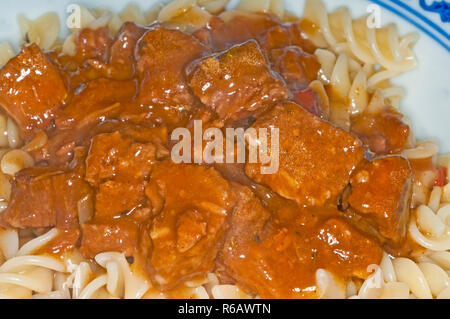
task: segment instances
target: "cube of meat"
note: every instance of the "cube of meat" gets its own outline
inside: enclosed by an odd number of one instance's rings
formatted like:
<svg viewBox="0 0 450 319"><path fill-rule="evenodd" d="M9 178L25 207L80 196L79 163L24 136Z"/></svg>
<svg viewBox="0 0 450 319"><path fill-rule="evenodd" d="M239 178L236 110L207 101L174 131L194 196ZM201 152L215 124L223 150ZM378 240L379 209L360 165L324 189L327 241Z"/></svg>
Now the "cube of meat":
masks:
<svg viewBox="0 0 450 319"><path fill-rule="evenodd" d="M340 214L336 209L302 209L291 201L279 199L276 204L270 204L267 208L247 189L241 186L238 190L237 205L231 216L230 225L223 248L218 257L217 261L220 278L227 283L229 277L242 288L263 298L294 298L317 297L316 271L321 268L345 278L357 277L366 278L368 274L366 269L369 264L378 264L381 259L382 251L375 242L359 233L344 221L334 217Z"/></svg>
<svg viewBox="0 0 450 319"><path fill-rule="evenodd" d="M75 228L79 225L77 215L77 203L86 196L91 194L91 190L88 184L84 181L82 176L76 172L65 172L61 170L50 168L30 168L23 170L16 174L12 186L12 193L11 200L7 208L2 215L2 219L12 226L20 228L33 227L35 228L55 226L59 228L66 229Z"/></svg>
<svg viewBox="0 0 450 319"><path fill-rule="evenodd" d="M259 242L265 224L269 219L271 215L269 211L264 207L261 202L248 187L242 186L238 184L233 184L233 189L236 195L236 205L233 211L229 222L230 226L225 238L224 246L220 251L216 260L216 267L223 281L233 283L234 280L242 287L250 292L258 291L258 283L256 282L259 275L255 270L254 265L246 259L241 256L247 256L251 248ZM264 276L261 276L261 280L264 281ZM254 278L252 274L256 274Z"/></svg>
<svg viewBox="0 0 450 319"><path fill-rule="evenodd" d="M227 50L230 46L242 43L251 39L254 39L265 30L278 25L278 21L269 15L259 14L249 14L248 12L232 11L226 11L219 17L214 15L210 20L207 28L200 29L193 33L197 37L204 43L205 43L210 47L212 51Z"/></svg>
<svg viewBox="0 0 450 319"><path fill-rule="evenodd" d="M341 218L334 217L327 220L319 226L317 236L322 243L318 246L317 255L315 256L317 263L322 265L322 267L335 273L345 274L346 278L355 277L365 279L370 274L369 265L379 265L383 254L383 251L376 241L362 234Z"/></svg>
<svg viewBox="0 0 450 319"><path fill-rule="evenodd" d="M119 31L114 42L111 47L111 54L108 69L108 76L117 79L128 79L135 75L136 63L134 55L137 43L140 38L148 29L138 26L132 22L125 22Z"/></svg>
<svg viewBox="0 0 450 319"><path fill-rule="evenodd" d="M101 78L88 82L81 90L77 90L77 94L74 95L62 112L61 116L57 120L56 124L59 129L71 128L74 126L81 128L88 125L93 122L96 123L100 121L101 117L112 117L117 116L125 103L132 100L136 93L137 89L137 83L133 80L129 80L123 81Z"/></svg>
<svg viewBox="0 0 450 319"><path fill-rule="evenodd" d="M0 87L0 104L5 111L13 118L18 125L23 138L30 139L37 130L44 130L50 127L54 118L55 112L64 102L67 95L66 87L57 69L52 65L44 54L37 45L33 44L22 48L21 52L7 63L0 71L0 76L2 80Z"/></svg>
<svg viewBox="0 0 450 319"><path fill-rule="evenodd" d="M271 111L259 118L252 127L256 129L273 127L279 129L279 170L273 174L261 174L262 163L246 163L246 174L252 179L269 187L282 196L296 201L301 206L320 206L327 202L335 202L338 196L349 182L350 175L354 169L363 158L364 152L361 144L358 139L343 130L339 129L311 114L296 104L288 102L277 106ZM272 140L270 135L268 141Z"/></svg>
<svg viewBox="0 0 450 319"><path fill-rule="evenodd" d="M258 40L261 45L261 47L269 53L273 50L278 49L282 49L289 46L296 46L307 52L311 54L315 52L315 47L307 38L303 33L300 26L300 23L288 23L290 24L278 25L278 24L272 27L263 32L258 35Z"/></svg>
<svg viewBox="0 0 450 319"><path fill-rule="evenodd" d="M136 94L137 86L136 80L122 81L117 81L104 78L100 78L83 84L67 102L67 106L60 111L55 121L56 129L51 132L48 142L41 150L38 159L42 159L47 161L54 165L62 165L71 159L71 152L74 146L79 145L88 146L91 139L100 129L100 123L111 123L111 120L118 118L120 113L124 110L124 105L131 101Z"/></svg>
<svg viewBox="0 0 450 319"><path fill-rule="evenodd" d="M225 247L230 246L222 251L223 260L229 258L228 254L233 255L233 251L232 246L238 242L257 241L257 237L261 233L264 226L267 221L271 216L270 212L264 207L259 199L255 195L250 188L235 183L232 185L236 198L236 204L231 215L230 222L231 226L226 235Z"/></svg>
<svg viewBox="0 0 450 319"><path fill-rule="evenodd" d="M138 182L143 182L149 175L151 170L151 166L155 159L155 147L151 144L144 144L132 143L131 139L122 137L119 132L101 134L93 137L87 160L86 175L85 179L93 186L97 186L107 180L113 179L117 181L132 183Z"/></svg>
<svg viewBox="0 0 450 319"><path fill-rule="evenodd" d="M286 100L289 95L288 90L280 79L276 78L268 66L267 62L256 41L251 40L243 44L235 46L224 52L198 60L188 68L188 81L192 90L202 103L216 112L220 119L236 121L243 119L253 114L260 114L278 101Z"/></svg>
<svg viewBox="0 0 450 319"><path fill-rule="evenodd" d="M351 132L360 138L363 143L368 146L371 151L378 154L391 154L400 153L406 146L410 132L409 126L402 121L402 115L391 107L387 107L374 114L368 114L366 112L352 119L351 126Z"/></svg>
<svg viewBox="0 0 450 319"><path fill-rule="evenodd" d="M294 92L308 87L310 82L317 79L317 75L320 68L320 65L315 56L303 52L300 47L294 46L290 46L282 49L273 50L271 54L272 57L273 69L281 75L285 80L288 86L288 88Z"/></svg>
<svg viewBox="0 0 450 319"><path fill-rule="evenodd" d="M128 214L143 204L144 198L144 183L134 182L127 183L114 181L107 181L107 182L100 184L96 195L95 208L95 213L96 217L106 218L104 217L116 218Z"/></svg>
<svg viewBox="0 0 450 319"><path fill-rule="evenodd" d="M77 51L75 56L79 61L83 61L89 59L94 59L99 60L105 62L109 54L112 42L113 42L110 31L107 26L94 29L88 28L81 29L76 38Z"/></svg>
<svg viewBox="0 0 450 319"><path fill-rule="evenodd" d="M184 75L184 70L187 64L195 59L199 58L205 49L201 43L194 37L177 30L171 30L156 26L147 31L138 42L137 49L137 71L140 82L140 89L138 100L143 106L152 106L152 113L171 123L183 119L190 110L194 102L194 97L189 91Z"/></svg>
<svg viewBox="0 0 450 319"><path fill-rule="evenodd" d="M162 289L169 289L196 275L204 275L213 270L215 257L220 247L222 238L227 226L226 222L227 216L234 205L234 196L230 184L217 173L213 168L168 162L163 162L156 165L152 173L149 188L145 191L153 207L160 207L159 213L153 218L149 234L153 246L149 256L147 268L155 285Z"/></svg>
<svg viewBox="0 0 450 319"><path fill-rule="evenodd" d="M398 156L389 156L376 159L371 162L364 162L353 174L351 178L351 193L348 198L348 202L351 208L358 214L369 219L378 230L383 237L395 243L399 243L405 238L406 232L406 225L409 219L409 202L411 193L412 175L409 163L405 158Z"/></svg>
<svg viewBox="0 0 450 319"><path fill-rule="evenodd" d="M250 188L234 183L232 184L236 199L236 205L231 216L230 223L232 226L227 233L227 242L237 242L243 238L248 239L255 240L255 236L263 229L264 225L271 216L270 212L262 205L260 200L255 195Z"/></svg>
<svg viewBox="0 0 450 319"><path fill-rule="evenodd" d="M87 28L80 31L77 38L77 51L73 60L84 66L77 73L70 75L70 85L74 90L87 79L95 79L103 76L109 79L120 80L130 79L135 76L136 62L134 55L137 43L141 36L149 29L138 26L132 22L125 22L117 33L116 37L113 39L109 30L107 27L92 29Z"/></svg>
<svg viewBox="0 0 450 319"><path fill-rule="evenodd" d="M127 256L133 256L138 252L139 230L139 225L131 220L119 218L120 219L103 221L100 219L96 219L82 225L82 237L80 250L85 258L94 258L98 253L112 251L122 252Z"/></svg>
<svg viewBox="0 0 450 319"><path fill-rule="evenodd" d="M294 101L306 110L312 114L319 117L323 118L327 111L327 109L322 102L320 95L316 91L309 87L305 89L294 92Z"/></svg>

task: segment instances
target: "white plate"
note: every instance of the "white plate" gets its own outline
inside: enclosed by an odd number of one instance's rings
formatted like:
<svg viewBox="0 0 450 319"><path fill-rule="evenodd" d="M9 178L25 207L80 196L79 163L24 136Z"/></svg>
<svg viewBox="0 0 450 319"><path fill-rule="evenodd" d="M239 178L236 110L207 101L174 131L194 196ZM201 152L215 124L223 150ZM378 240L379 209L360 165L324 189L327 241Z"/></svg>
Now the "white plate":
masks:
<svg viewBox="0 0 450 319"><path fill-rule="evenodd" d="M449 3L442 0L435 1L429 0L374 0L370 1L362 0L324 0L329 10L333 10L340 6L345 5L349 6L354 17L366 14L370 5L377 4L380 8L382 25L393 22L397 24L401 35L411 31L416 31L420 33L420 38L414 49L419 61L419 67L415 70L407 73L395 79L394 83L406 89L406 96L401 105L401 111L411 119L413 129L417 137L421 139L434 139L440 142L441 152L450 152L450 55L449 51L450 43L450 21L445 22L449 15L448 9L441 9L442 19L439 12L430 11L434 3L441 2L449 7ZM68 0L20 0L15 2L3 1L0 5L0 41L7 40L16 45L20 32L15 18L19 13L23 13L30 18L35 18L46 11L55 11L60 14L62 22L69 15L66 11L68 4L75 3L90 7L99 7L108 8L118 12L129 2L121 0L84 0L80 1ZM288 10L300 15L304 4L304 0L285 0ZM134 0L146 11L159 1L154 0ZM231 4L235 3L240 0L233 0Z"/></svg>

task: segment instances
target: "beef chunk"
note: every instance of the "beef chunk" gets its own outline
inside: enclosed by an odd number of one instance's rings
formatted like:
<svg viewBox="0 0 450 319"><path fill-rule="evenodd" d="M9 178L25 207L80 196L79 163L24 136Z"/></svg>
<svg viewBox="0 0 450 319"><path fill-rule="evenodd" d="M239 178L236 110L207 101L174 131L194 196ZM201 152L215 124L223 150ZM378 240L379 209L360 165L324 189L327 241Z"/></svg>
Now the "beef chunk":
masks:
<svg viewBox="0 0 450 319"><path fill-rule="evenodd" d="M409 219L409 203L411 192L411 180L412 176L410 166L407 160L399 156L390 156L376 159L371 162L364 162L353 174L351 178L351 193L347 200L351 208L358 214L370 220L378 230L382 236L395 243L401 242L404 238L406 234L406 225Z"/></svg>
<svg viewBox="0 0 450 319"><path fill-rule="evenodd" d="M401 119L403 116L391 107L387 107L374 114L365 112L352 120L351 127L351 131L359 137L374 153L381 154L392 154L401 152L404 149L407 142L410 131L409 126L404 123Z"/></svg>
<svg viewBox="0 0 450 319"><path fill-rule="evenodd" d="M149 127L137 125L126 123L120 123L121 125L114 123L110 129L106 128L106 132L118 131L125 137L132 138L135 142L144 144L151 143L157 145L163 146L167 144L168 140L168 132L167 127L163 126L157 127Z"/></svg>
<svg viewBox="0 0 450 319"><path fill-rule="evenodd" d="M114 42L111 47L111 53L108 67L108 76L117 79L128 79L135 75L136 62L134 54L136 47L138 41L147 29L139 26L132 22L125 22L119 31Z"/></svg>
<svg viewBox="0 0 450 319"><path fill-rule="evenodd" d="M0 104L6 111L17 123L21 131L22 136L26 139L30 138L37 130L45 130L51 125L55 112L63 103L67 95L65 85L61 77L56 68L52 65L44 54L37 45L33 44L23 48L21 52L14 58L9 61L0 71L0 76L2 79L0 86Z"/></svg>
<svg viewBox="0 0 450 319"><path fill-rule="evenodd" d="M194 37L177 30L171 30L156 26L146 32L139 41L137 48L137 71L140 81L140 90L138 99L141 104L145 106L151 106L153 116L160 117L162 121L172 124L177 122L187 116L194 102L194 98L188 89L184 76L184 70L186 65L193 60L199 57L205 49L201 43Z"/></svg>
<svg viewBox="0 0 450 319"><path fill-rule="evenodd" d="M278 106L258 119L252 126L257 129L270 127L279 128L279 170L273 174L261 174L261 164L246 163L246 174L251 178L271 188L283 197L297 201L299 205L320 206L327 202L335 201L348 183L350 175L359 162L363 159L364 153L361 144L355 137L340 129L335 127L313 115L294 103L285 103Z"/></svg>
<svg viewBox="0 0 450 319"><path fill-rule="evenodd" d="M106 123L111 128L110 124L114 121L117 123L116 119L135 96L137 88L137 83L133 80L122 81L103 78L99 78L82 84L68 100L68 104L64 109L59 112L55 121L56 125L56 129L50 133L48 142L35 157L39 160L45 160L49 162L53 165L62 165L71 159L73 147L81 145L88 146L90 141L93 136L102 132L102 125Z"/></svg>
<svg viewBox="0 0 450 319"><path fill-rule="evenodd" d="M255 266L240 258L240 256L246 256L251 248L253 244L257 244L260 240L261 235L265 224L271 216L270 212L264 207L260 201L249 188L238 184L233 184L233 189L236 195L236 205L233 211L229 222L230 226L227 232L223 248L221 250L216 261L218 271L223 281L237 282L244 288L249 291L254 291L258 290L252 280L248 278L250 271L247 270L246 266L250 267ZM228 276L231 280L227 280Z"/></svg>
<svg viewBox="0 0 450 319"><path fill-rule="evenodd" d="M270 28L263 32L258 35L258 40L262 48L268 52L277 49L282 49L289 46L295 46L301 48L302 51L305 51L311 54L315 52L315 47L307 38L303 33L300 27L300 23L290 23L283 25L277 25Z"/></svg>
<svg viewBox="0 0 450 319"><path fill-rule="evenodd" d="M100 124L115 121L123 110L125 104L129 102L134 96L136 92L136 82L132 80L128 81L118 81L102 78L100 78L80 87L77 94L74 95L66 108L60 112L56 121L56 129L50 135L48 142L39 154L43 159L48 161L54 165L60 165L69 161L72 155L72 151L75 146L88 146L92 136L98 134Z"/></svg>
<svg viewBox="0 0 450 319"><path fill-rule="evenodd" d="M75 145L81 145L88 146L90 140L94 135L98 134L100 123L107 123L116 120L124 110L128 104L132 104L132 100L136 94L137 84L135 80L113 80L105 78L99 78L82 84L71 98L67 106L61 111L56 120L56 130L52 132L48 142L41 155L45 160L57 165L67 162L71 157L71 151Z"/></svg>
<svg viewBox="0 0 450 319"><path fill-rule="evenodd" d="M228 182L224 179L212 168L183 164L176 164L169 162L164 162L156 165L152 173L149 186L146 193L152 203L152 207L160 207L159 212L152 222L149 232L153 247L148 260L148 270L154 283L162 289L170 289L182 281L197 275L204 275L213 270L215 257L220 247L221 240L226 229L226 219L234 204L234 198L231 187Z"/></svg>
<svg viewBox="0 0 450 319"><path fill-rule="evenodd" d="M194 35L200 39L210 47L212 51L225 50L229 48L230 46L242 43L251 39L254 39L265 30L279 24L272 16L266 15L245 13L237 11L232 12L228 11L223 14L220 19L217 15L212 17L207 28L204 28L194 32Z"/></svg>
<svg viewBox="0 0 450 319"><path fill-rule="evenodd" d="M114 133L101 134L94 137L88 154L86 172L86 179L92 186L97 186L104 181L112 179L118 181L131 183L136 182L143 182L148 176L151 170L151 165L155 158L155 147L151 144L146 144L132 143L131 139L122 137L118 131Z"/></svg>
<svg viewBox="0 0 450 319"><path fill-rule="evenodd" d="M95 217L87 223L83 224L81 251L86 257L91 258L98 253L106 251L120 251L131 257L137 252L140 235L140 223L145 224L150 216L150 208L146 207L146 202L144 192L145 183L150 174L155 157L155 147L151 144L132 143L132 139L124 137L117 131L98 135L93 138L86 162L86 174L85 179L92 185L98 187L95 202Z"/></svg>
<svg viewBox="0 0 450 319"><path fill-rule="evenodd" d="M219 273L226 283L229 277L246 290L263 298L286 298L317 297L315 274L320 267L345 278L357 277L366 278L368 274L366 270L367 265L379 263L383 252L374 241L362 235L344 221L336 217L340 213L333 209L301 209L291 201L283 200L265 206L247 189L239 186L237 204L230 221L230 226L224 246L217 259Z"/></svg>
<svg viewBox="0 0 450 319"><path fill-rule="evenodd" d="M92 185L99 187L96 196L96 201L95 205L96 213L96 217L107 218L105 217L116 218L130 213L144 204L144 183L151 171L151 167L155 159L156 148L151 144L146 144L132 143L132 139L122 137L119 132L96 135L92 141L87 160L86 175L85 179Z"/></svg>
<svg viewBox="0 0 450 319"><path fill-rule="evenodd" d="M351 277L365 278L369 275L368 268L369 265L378 265L382 257L383 251L374 240L362 234L344 220L345 219L333 217L328 219L319 226L317 236L321 241L316 258L318 263L323 265L322 267L330 269L337 269Z"/></svg>
<svg viewBox="0 0 450 319"><path fill-rule="evenodd" d="M70 128L71 129L75 126L79 129L90 124L99 122L102 117L110 117L117 116L121 108L122 110L124 104L132 100L136 93L137 85L134 80L123 81L100 78L90 82L85 86L80 88L70 101L68 106L63 111L57 122L57 127L60 129Z"/></svg>
<svg viewBox="0 0 450 319"><path fill-rule="evenodd" d="M113 40L109 31L108 27L102 27L95 29L85 28L80 31L76 39L77 48L76 57L80 62L89 59L94 59L106 62L110 52L111 45Z"/></svg>
<svg viewBox="0 0 450 319"><path fill-rule="evenodd" d="M148 28L141 27L132 22L125 22L113 40L111 37L107 28L100 28L95 30L89 29L83 29L78 38L78 51L75 57L70 58L72 63L77 62L80 64L80 69L75 72L70 72L70 83L72 88L75 89L87 80L93 80L103 77L116 80L125 80L133 78L136 73L135 49L138 41ZM67 66L71 69L75 67L69 62Z"/></svg>
<svg viewBox="0 0 450 319"><path fill-rule="evenodd" d="M72 157L72 150L69 146L69 152L62 157L60 152L65 149L67 145L72 146L80 145L88 148L91 143L92 138L98 135L118 132L125 138L129 138L137 143L144 144L153 144L156 148L156 155L159 160L171 154L167 151L168 134L168 130L166 126L153 127L114 120L109 121L104 121L97 125L88 125L79 130L64 130L55 132L48 140L47 144L41 149L33 151L31 154L35 159L36 162L46 160L54 165L63 164Z"/></svg>
<svg viewBox="0 0 450 319"><path fill-rule="evenodd" d="M261 113L278 101L288 99L288 92L282 81L276 78L267 65L266 59L262 53L257 42L252 40L240 45L235 46L224 52L198 60L188 68L188 76L189 84L193 92L205 105L213 110L224 120L240 120L256 113Z"/></svg>
<svg viewBox="0 0 450 319"><path fill-rule="evenodd" d="M107 217L116 218L128 214L143 204L145 196L144 195L144 183L132 182L127 183L114 181L107 181L100 185L96 195L95 210L96 217Z"/></svg>
<svg viewBox="0 0 450 319"><path fill-rule="evenodd" d="M294 92L301 90L307 87L311 81L316 80L320 65L315 56L306 53L301 50L300 47L292 46L281 49L272 50L272 61L274 70L280 74L286 82L290 90Z"/></svg>
<svg viewBox="0 0 450 319"><path fill-rule="evenodd" d="M92 192L91 189L78 172L67 172L52 168L30 168L23 170L16 174L12 186L12 197L7 209L3 212L2 219L14 227L22 228L31 227L37 228L55 226L59 228L66 229L74 228L78 227L77 210L77 202Z"/></svg>
<svg viewBox="0 0 450 319"><path fill-rule="evenodd" d="M297 91L294 94L294 101L301 106L310 113L323 118L326 111L323 109L323 105L321 100L317 93L309 87L303 90Z"/></svg>
<svg viewBox="0 0 450 319"><path fill-rule="evenodd" d="M232 213L230 221L231 226L226 236L226 242L225 246L232 246L237 243L240 242L244 243L248 241L258 241L258 237L262 231L263 227L272 214L264 207L259 199L255 195L250 188L234 183L233 188L236 198L236 205ZM225 259L230 256L226 256L227 252L232 254L232 250L225 248L223 251Z"/></svg>
<svg viewBox="0 0 450 319"><path fill-rule="evenodd" d="M97 219L95 221L89 222L82 225L82 238L80 250L83 255L87 258L94 258L98 253L110 251L116 251L124 253L127 256L132 256L137 253L139 237L139 225L131 220L125 219L110 220L104 221Z"/></svg>

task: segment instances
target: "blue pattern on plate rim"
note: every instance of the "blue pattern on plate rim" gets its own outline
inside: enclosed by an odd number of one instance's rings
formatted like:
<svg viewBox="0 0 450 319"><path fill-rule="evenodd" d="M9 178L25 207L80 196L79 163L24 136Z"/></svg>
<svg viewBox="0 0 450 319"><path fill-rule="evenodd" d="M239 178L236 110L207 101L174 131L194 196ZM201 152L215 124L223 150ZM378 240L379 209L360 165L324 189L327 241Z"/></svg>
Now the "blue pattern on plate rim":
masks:
<svg viewBox="0 0 450 319"><path fill-rule="evenodd" d="M434 2L430 5L427 4L425 0L420 0L419 3L422 9L432 12L436 12L440 14L441 21L444 22L450 22L450 3L448 3L444 1L438 2Z"/></svg>
<svg viewBox="0 0 450 319"><path fill-rule="evenodd" d="M449 31L450 19L450 3L446 1L408 0L368 0L394 13L415 26L423 32L432 38L449 52L450 52L450 36Z"/></svg>

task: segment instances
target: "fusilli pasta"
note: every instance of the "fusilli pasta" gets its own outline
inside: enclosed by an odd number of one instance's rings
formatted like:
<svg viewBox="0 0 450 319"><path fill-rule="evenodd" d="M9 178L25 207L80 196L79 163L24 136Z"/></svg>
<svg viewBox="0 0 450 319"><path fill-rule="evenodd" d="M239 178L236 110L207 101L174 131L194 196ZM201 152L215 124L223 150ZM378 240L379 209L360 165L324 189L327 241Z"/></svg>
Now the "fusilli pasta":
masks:
<svg viewBox="0 0 450 319"><path fill-rule="evenodd" d="M0 296L3 298L31 298L33 293L43 295L52 293L54 285L54 272L64 272L64 264L59 260L49 256L40 256L28 254L30 248L35 249L42 245L43 240L39 237L19 249L19 238L16 230L3 230L0 235L0 250L5 261L0 267ZM48 233L42 236L49 237Z"/></svg>
<svg viewBox="0 0 450 319"><path fill-rule="evenodd" d="M417 66L417 61L413 53L411 48L417 39L417 34L409 34L403 37L399 37L395 25L389 25L381 28L369 27L367 23L367 16L352 21L351 15L348 8L341 8L329 14L321 0L307 0L304 11L304 18L308 19L319 26L320 34L326 42L327 46L336 53L344 52L361 63L372 65L378 64L386 70L397 73L408 71Z"/></svg>

